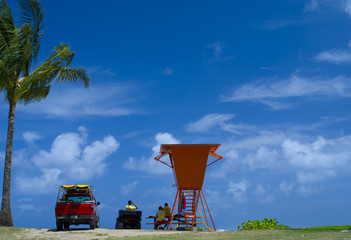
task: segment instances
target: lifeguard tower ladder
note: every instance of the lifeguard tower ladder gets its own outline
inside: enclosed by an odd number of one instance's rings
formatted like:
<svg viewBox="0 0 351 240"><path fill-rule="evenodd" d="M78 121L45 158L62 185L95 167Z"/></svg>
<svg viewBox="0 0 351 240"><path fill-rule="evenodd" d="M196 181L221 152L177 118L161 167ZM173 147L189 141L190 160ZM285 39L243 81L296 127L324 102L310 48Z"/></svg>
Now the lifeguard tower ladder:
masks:
<svg viewBox="0 0 351 240"><path fill-rule="evenodd" d="M206 168L219 160L221 160L223 157L215 153L221 144L162 144L160 148L160 154L154 159L173 169L177 190L171 214L170 228L171 230L173 221L176 221L178 225L185 225L187 229L193 230L193 227L199 224L203 224L210 230L216 231L216 229L202 189L203 182ZM171 162L169 163L159 160L168 153ZM217 159L209 163L208 162L208 157L209 155ZM175 207L178 202L178 212L175 216ZM198 208L200 199L202 210ZM207 212L211 221L211 226L209 224ZM199 209L201 216L196 216Z"/></svg>

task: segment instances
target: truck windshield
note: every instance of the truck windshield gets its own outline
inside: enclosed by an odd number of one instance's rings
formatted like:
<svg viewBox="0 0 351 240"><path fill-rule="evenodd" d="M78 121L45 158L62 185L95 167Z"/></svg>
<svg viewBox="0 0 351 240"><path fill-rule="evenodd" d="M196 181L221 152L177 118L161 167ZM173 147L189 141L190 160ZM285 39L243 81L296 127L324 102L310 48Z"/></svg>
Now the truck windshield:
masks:
<svg viewBox="0 0 351 240"><path fill-rule="evenodd" d="M68 196L67 199L67 201L84 202L82 201L91 201L91 197L89 196Z"/></svg>

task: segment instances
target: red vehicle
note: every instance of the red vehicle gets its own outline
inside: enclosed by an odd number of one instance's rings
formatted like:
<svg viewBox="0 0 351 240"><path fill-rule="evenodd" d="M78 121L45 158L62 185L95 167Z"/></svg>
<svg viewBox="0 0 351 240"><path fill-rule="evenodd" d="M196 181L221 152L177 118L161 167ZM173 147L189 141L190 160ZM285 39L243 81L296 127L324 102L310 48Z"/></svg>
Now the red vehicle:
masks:
<svg viewBox="0 0 351 240"><path fill-rule="evenodd" d="M61 185L59 189L57 200L55 208L56 226L58 231L64 230L62 228L68 229L70 225L89 224L91 229L99 228L99 211L98 206L101 202L97 202L92 192L94 190L92 186L86 185Z"/></svg>

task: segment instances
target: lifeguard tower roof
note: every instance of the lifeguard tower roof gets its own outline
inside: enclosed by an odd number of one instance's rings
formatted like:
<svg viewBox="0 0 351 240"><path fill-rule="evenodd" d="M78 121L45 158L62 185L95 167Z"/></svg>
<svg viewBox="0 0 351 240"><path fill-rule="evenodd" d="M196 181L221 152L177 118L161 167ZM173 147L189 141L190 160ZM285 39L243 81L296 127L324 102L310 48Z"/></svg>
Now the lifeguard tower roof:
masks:
<svg viewBox="0 0 351 240"><path fill-rule="evenodd" d="M183 189L200 189L202 188L206 167L223 158L214 152L219 148L220 144L162 144L160 148L160 154L154 158L159 161L172 168L178 188ZM170 158L170 164L160 161L160 158L168 154ZM217 159L209 163L208 160L209 155Z"/></svg>

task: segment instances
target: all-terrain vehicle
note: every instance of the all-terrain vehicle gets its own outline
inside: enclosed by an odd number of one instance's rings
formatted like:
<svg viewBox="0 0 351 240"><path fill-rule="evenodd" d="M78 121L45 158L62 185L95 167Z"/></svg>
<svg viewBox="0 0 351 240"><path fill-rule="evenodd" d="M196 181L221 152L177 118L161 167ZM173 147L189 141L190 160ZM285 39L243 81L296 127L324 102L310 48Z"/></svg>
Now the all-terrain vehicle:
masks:
<svg viewBox="0 0 351 240"><path fill-rule="evenodd" d="M98 206L101 202L97 202L92 192L95 189L91 186L87 185L61 185L59 189L57 200L55 208L56 224L57 230L60 231L64 229L62 228L68 229L70 225L89 224L91 229L99 228L99 211Z"/></svg>
<svg viewBox="0 0 351 240"><path fill-rule="evenodd" d="M123 210L119 210L119 215L116 220L115 230L116 229L141 229L141 221L142 211L137 211Z"/></svg>

